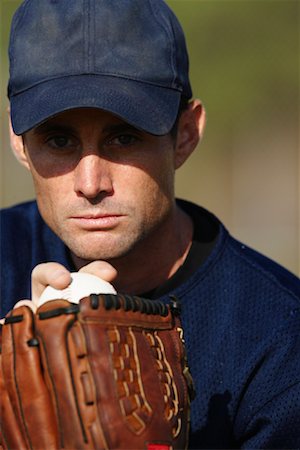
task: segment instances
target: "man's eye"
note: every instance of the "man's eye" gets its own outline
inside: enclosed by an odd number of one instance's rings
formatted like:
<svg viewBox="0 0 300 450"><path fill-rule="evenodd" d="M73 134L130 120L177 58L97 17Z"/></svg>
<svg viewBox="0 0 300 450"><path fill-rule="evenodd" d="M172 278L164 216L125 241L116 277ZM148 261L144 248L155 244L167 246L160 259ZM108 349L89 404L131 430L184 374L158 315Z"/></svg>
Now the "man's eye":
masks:
<svg viewBox="0 0 300 450"><path fill-rule="evenodd" d="M121 134L123 135L119 135L110 140L110 143L114 145L124 146L128 146L134 144L137 140L137 139L134 135L128 134Z"/></svg>
<svg viewBox="0 0 300 450"><path fill-rule="evenodd" d="M72 146L72 142L70 138L62 135L62 136L57 135L59 136L54 136L48 139L47 142L51 147L56 148L63 148Z"/></svg>

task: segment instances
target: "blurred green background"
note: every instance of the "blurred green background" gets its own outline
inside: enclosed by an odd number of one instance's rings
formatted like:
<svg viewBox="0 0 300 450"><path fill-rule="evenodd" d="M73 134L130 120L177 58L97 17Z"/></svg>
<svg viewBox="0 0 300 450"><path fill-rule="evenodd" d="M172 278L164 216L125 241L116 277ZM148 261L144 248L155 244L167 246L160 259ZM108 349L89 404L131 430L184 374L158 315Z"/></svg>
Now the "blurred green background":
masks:
<svg viewBox="0 0 300 450"><path fill-rule="evenodd" d="M295 273L300 274L300 199L299 104L299 86L300 2L296 0L168 0L184 28L190 55L190 72L194 95L202 100L207 112L207 125L204 139L194 154L177 175L177 195L202 204L218 216L235 236L283 264ZM19 167L10 152L7 133L6 101L6 88L8 72L7 55L8 35L12 13L21 2L14 0L0 0L1 40L1 146L0 161L1 165L0 196L0 206L6 206L34 197L30 177L23 168Z"/></svg>

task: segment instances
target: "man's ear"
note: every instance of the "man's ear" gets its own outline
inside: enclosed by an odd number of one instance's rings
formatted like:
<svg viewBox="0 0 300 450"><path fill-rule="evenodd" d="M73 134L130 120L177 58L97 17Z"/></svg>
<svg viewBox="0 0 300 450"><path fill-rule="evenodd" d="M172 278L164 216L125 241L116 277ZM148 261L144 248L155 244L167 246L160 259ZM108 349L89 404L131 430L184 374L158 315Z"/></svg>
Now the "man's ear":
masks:
<svg viewBox="0 0 300 450"><path fill-rule="evenodd" d="M12 126L10 115L9 116L9 126L10 142L11 148L15 156L19 162L29 170L30 170L25 149L24 141L22 136L19 136L14 133Z"/></svg>
<svg viewBox="0 0 300 450"><path fill-rule="evenodd" d="M175 151L175 169L179 168L187 159L192 153L203 136L206 120L206 115L205 110L202 104L199 100L194 100L189 103L187 108L182 113L179 119Z"/></svg>

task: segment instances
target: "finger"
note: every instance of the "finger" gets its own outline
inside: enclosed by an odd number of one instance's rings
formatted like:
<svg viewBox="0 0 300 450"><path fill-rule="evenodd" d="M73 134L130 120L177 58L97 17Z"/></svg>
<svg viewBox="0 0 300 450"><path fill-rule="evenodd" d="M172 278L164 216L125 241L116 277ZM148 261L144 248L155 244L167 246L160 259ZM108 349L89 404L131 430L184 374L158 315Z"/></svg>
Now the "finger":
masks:
<svg viewBox="0 0 300 450"><path fill-rule="evenodd" d="M112 282L117 276L117 271L112 265L105 261L94 261L81 268L79 271L80 272L88 273L97 276L102 279L108 282Z"/></svg>
<svg viewBox="0 0 300 450"><path fill-rule="evenodd" d="M19 301L14 305L13 309L23 306L27 306L34 312L37 310L36 305L30 300L24 299ZM3 319L0 319L0 324L2 324L3 325L5 321L5 318L1 318ZM1 450L1 446L0 448Z"/></svg>
<svg viewBox="0 0 300 450"><path fill-rule="evenodd" d="M25 299L19 301L14 305L14 309L23 306L27 306L34 312L36 312L36 306L33 301Z"/></svg>
<svg viewBox="0 0 300 450"><path fill-rule="evenodd" d="M62 265L58 263L52 262L37 265L32 272L32 300L37 306L38 300L45 288L49 285L57 289L64 289L70 284L71 280L71 276L69 271Z"/></svg>

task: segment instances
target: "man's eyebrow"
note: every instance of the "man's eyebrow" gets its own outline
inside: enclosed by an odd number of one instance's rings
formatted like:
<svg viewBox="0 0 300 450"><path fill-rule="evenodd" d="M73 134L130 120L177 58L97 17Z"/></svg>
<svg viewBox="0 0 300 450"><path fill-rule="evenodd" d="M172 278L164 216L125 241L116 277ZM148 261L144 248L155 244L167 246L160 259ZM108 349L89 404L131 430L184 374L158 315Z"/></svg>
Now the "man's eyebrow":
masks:
<svg viewBox="0 0 300 450"><path fill-rule="evenodd" d="M142 133L142 131L131 125L124 122L125 123L110 124L106 125L103 129L102 131L105 133L116 133L129 132Z"/></svg>
<svg viewBox="0 0 300 450"><path fill-rule="evenodd" d="M34 134L41 135L45 134L46 133L56 131L54 132L69 133L74 133L74 128L70 126L60 124L53 122L46 122L42 124L33 129Z"/></svg>

